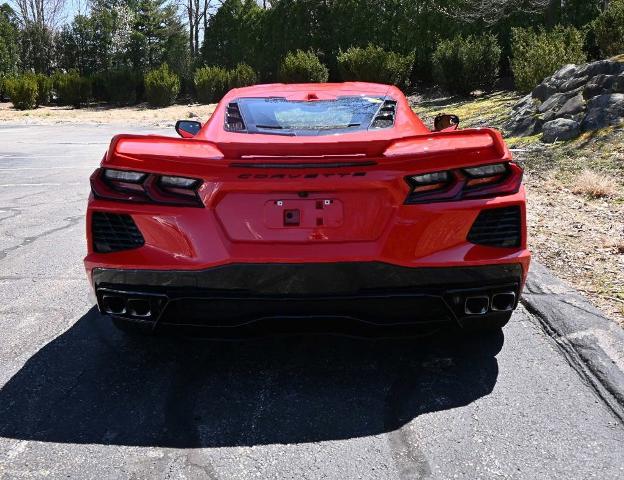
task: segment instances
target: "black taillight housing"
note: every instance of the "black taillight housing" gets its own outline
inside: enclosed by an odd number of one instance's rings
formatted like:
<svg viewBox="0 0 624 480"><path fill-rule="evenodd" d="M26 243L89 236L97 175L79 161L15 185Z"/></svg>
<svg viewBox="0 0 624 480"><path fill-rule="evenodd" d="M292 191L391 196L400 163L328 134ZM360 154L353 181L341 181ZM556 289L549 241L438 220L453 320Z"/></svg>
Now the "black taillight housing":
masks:
<svg viewBox="0 0 624 480"><path fill-rule="evenodd" d="M109 200L143 203L155 203L164 205L198 207L204 207L198 193L203 181L198 179L142 172L103 168L99 168L92 175L90 179L93 195L97 198Z"/></svg>
<svg viewBox="0 0 624 480"><path fill-rule="evenodd" d="M505 163L489 164L472 167L424 173L406 177L406 181L411 188L405 203L412 204L451 201L466 199L472 199L487 198L504 195L510 195L518 192L522 183L523 169L511 161Z"/></svg>

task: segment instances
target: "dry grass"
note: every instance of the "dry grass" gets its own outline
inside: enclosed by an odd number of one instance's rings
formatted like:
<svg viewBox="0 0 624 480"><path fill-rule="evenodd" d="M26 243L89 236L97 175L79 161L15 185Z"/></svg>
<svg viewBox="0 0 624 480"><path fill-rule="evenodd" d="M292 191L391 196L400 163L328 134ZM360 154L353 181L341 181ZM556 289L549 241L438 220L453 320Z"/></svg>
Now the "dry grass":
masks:
<svg viewBox="0 0 624 480"><path fill-rule="evenodd" d="M106 105L94 105L78 109L64 106L45 106L30 110L19 111L14 109L10 102L0 103L0 122L27 124L52 124L75 123L106 124L135 124L166 127L174 125L176 120L183 119L194 119L205 123L214 111L215 105L204 105L196 104L178 105L162 108L152 108L145 104L116 108Z"/></svg>
<svg viewBox="0 0 624 480"><path fill-rule="evenodd" d="M577 194L586 195L592 198L608 198L616 196L618 192L618 185L614 179L604 174L600 174L590 170L583 170L576 178L572 187L572 192Z"/></svg>

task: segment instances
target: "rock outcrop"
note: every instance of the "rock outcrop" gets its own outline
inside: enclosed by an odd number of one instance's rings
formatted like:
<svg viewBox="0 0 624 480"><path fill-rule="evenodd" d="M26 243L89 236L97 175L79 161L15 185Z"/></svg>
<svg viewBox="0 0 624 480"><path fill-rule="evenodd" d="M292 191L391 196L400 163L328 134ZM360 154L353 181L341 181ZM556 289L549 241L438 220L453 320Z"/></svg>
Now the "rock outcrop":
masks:
<svg viewBox="0 0 624 480"><path fill-rule="evenodd" d="M602 60L582 65L566 65L535 88L532 93L523 98L514 106L511 118L502 128L511 136L528 136L543 133L542 141L549 143L575 138L583 132L595 130L624 122L624 63L610 60Z"/></svg>

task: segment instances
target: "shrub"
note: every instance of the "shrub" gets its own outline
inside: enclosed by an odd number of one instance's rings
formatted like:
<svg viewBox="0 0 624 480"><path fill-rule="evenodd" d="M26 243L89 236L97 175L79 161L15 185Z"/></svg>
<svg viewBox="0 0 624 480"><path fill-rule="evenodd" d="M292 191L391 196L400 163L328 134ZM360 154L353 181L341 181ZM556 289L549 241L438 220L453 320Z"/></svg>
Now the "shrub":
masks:
<svg viewBox="0 0 624 480"><path fill-rule="evenodd" d="M194 84L197 97L200 103L213 103L219 101L227 91L230 76L227 70L221 67L212 66L200 68L195 71L194 78Z"/></svg>
<svg viewBox="0 0 624 480"><path fill-rule="evenodd" d="M57 72L52 76L53 88L57 95L59 105L71 105L77 108L88 101L91 95L91 83L89 79L80 75L77 70L72 69L66 73Z"/></svg>
<svg viewBox="0 0 624 480"><path fill-rule="evenodd" d="M586 61L586 56L583 50L584 42L584 35L578 30L572 27L565 27L559 26L550 31L516 28L512 29L512 56L511 65L517 90L524 92L530 92L547 77L552 75L563 66L570 63L582 63Z"/></svg>
<svg viewBox="0 0 624 480"><path fill-rule="evenodd" d="M43 74L34 74L32 75L35 80L37 84L38 89L37 100L36 102L37 106L42 105L46 105L50 103L51 99L53 83L51 78Z"/></svg>
<svg viewBox="0 0 624 480"><path fill-rule="evenodd" d="M320 61L316 54L310 51L306 52L297 49L297 51L288 53L281 63L278 74L279 81L286 83L303 83L326 82L329 76L328 69Z"/></svg>
<svg viewBox="0 0 624 480"><path fill-rule="evenodd" d="M596 42L603 56L609 57L624 53L624 0L612 0L607 9L603 11L599 17L593 22L593 29Z"/></svg>
<svg viewBox="0 0 624 480"><path fill-rule="evenodd" d="M150 105L158 107L167 106L173 104L180 90L180 79L175 73L171 72L166 62L158 68L150 71L144 76L145 92L146 99Z"/></svg>
<svg viewBox="0 0 624 480"><path fill-rule="evenodd" d="M119 105L128 105L136 103L137 99L137 85L139 81L137 74L133 71L129 69L119 69L106 72L102 76L102 83L104 98L107 101Z"/></svg>
<svg viewBox="0 0 624 480"><path fill-rule="evenodd" d="M257 75L252 67L244 63L239 63L234 69L229 72L229 79L228 84L229 88L238 88L253 85L257 82Z"/></svg>
<svg viewBox="0 0 624 480"><path fill-rule="evenodd" d="M38 92L37 82L33 75L22 75L17 77L10 77L5 79L4 84L9 97L15 108L19 110L25 110L35 108L37 100Z"/></svg>
<svg viewBox="0 0 624 480"><path fill-rule="evenodd" d="M433 77L437 84L449 91L462 94L468 94L477 89L487 90L492 88L498 78L501 49L495 35L489 34L478 36L457 36L452 39L441 41L434 52L432 57Z"/></svg>
<svg viewBox="0 0 624 480"><path fill-rule="evenodd" d="M387 52L383 48L370 44L365 48L353 47L344 52L340 52L337 59L341 78L346 81L365 81L396 85L402 87L407 86L414 61L414 54L403 55L393 52Z"/></svg>

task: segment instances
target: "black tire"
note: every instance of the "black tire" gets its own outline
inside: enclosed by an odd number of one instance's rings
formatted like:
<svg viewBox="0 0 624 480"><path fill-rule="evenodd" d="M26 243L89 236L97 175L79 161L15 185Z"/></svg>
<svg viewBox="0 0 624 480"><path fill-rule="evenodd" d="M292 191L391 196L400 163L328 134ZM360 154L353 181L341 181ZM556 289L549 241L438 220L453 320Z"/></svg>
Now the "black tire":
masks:
<svg viewBox="0 0 624 480"><path fill-rule="evenodd" d="M121 331L125 334L132 336L149 336L153 335L153 325L146 323L134 322L117 318L112 318L112 322L117 329Z"/></svg>
<svg viewBox="0 0 624 480"><path fill-rule="evenodd" d="M513 312L502 312L498 313L494 313L481 317L463 318L460 323L464 331L469 332L498 332L506 326L510 320Z"/></svg>

